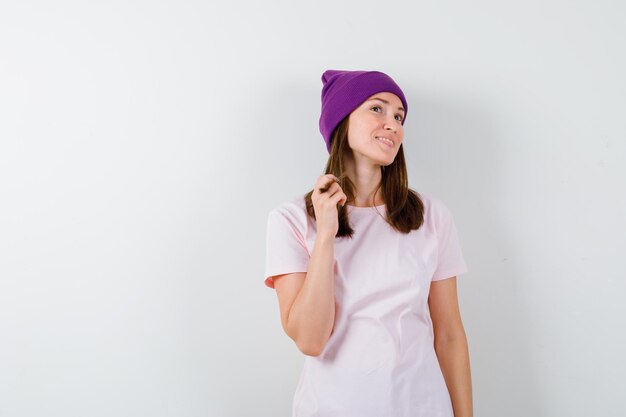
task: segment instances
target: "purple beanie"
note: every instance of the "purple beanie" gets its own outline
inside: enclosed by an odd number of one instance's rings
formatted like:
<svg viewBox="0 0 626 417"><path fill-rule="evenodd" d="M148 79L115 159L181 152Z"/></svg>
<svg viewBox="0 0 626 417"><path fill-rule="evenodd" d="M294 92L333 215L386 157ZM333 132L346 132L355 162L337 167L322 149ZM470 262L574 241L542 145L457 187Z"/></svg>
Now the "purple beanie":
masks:
<svg viewBox="0 0 626 417"><path fill-rule="evenodd" d="M388 75L378 71L346 71L329 69L324 72L321 78L323 85L321 96L321 113L319 121L319 127L329 153L331 148L331 137L334 130L344 117L348 115L369 97L377 92L391 92L399 97L405 110L405 114L401 123L404 124L408 110L408 106L402 90Z"/></svg>

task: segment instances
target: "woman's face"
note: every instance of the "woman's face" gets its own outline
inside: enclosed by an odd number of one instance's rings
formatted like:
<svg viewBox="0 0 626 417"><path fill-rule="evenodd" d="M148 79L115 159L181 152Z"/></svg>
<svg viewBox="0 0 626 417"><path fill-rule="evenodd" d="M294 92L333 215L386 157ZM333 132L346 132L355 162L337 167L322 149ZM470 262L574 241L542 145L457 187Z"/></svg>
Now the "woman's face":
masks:
<svg viewBox="0 0 626 417"><path fill-rule="evenodd" d="M356 161L367 160L371 163L386 166L392 163L404 138L404 131L401 123L404 117L404 110L401 110L402 103L398 96L389 92L381 92L372 95L349 115L348 142Z"/></svg>

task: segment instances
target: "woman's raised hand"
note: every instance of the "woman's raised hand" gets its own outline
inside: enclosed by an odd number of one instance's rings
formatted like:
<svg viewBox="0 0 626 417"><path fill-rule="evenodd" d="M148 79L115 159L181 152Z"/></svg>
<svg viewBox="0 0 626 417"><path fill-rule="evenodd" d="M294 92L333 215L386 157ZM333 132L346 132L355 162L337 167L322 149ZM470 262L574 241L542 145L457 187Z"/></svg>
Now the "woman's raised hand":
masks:
<svg viewBox="0 0 626 417"><path fill-rule="evenodd" d="M324 234L334 238L338 231L338 204L345 205L347 200L347 196L338 184L338 178L331 174L326 174L318 177L311 197L314 208L317 225L317 235Z"/></svg>

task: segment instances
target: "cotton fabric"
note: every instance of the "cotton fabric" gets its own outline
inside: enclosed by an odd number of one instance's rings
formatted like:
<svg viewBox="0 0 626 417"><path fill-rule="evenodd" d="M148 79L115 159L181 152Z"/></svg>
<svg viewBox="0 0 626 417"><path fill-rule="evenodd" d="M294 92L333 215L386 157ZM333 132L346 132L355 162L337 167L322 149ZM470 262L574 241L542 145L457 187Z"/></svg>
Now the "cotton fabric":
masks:
<svg viewBox="0 0 626 417"><path fill-rule="evenodd" d="M292 417L453 417L451 400L435 353L433 327L428 306L428 296L431 282L457 276L467 271L453 217L449 209L438 199L420 192L425 208L423 226L407 234L399 233L385 221L386 206L364 207L347 206L350 224L355 231L353 237L336 238L334 245L334 283L336 306L334 329L320 356L306 356L293 399ZM274 289L273 276L293 272L306 272L316 235L316 222L307 215L303 197L299 196L271 210L267 220L265 286Z"/></svg>

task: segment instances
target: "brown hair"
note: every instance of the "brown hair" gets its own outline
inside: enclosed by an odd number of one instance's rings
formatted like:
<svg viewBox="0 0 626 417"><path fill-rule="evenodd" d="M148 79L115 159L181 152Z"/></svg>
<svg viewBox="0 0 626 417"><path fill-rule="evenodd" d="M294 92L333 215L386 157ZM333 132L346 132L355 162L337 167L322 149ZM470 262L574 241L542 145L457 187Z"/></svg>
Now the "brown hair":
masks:
<svg viewBox="0 0 626 417"><path fill-rule="evenodd" d="M403 233L408 233L412 230L417 230L423 223L424 205L418 193L408 187L408 177L402 144L392 164L381 167L382 179L380 184L388 215L386 221L396 230ZM348 152L353 152L349 147L347 136L350 116L346 116L333 132L331 139L331 148L324 174L332 174L339 178L339 184L347 198L346 204L354 201L354 185L345 172L343 156ZM341 237L345 236L352 237L354 231L350 226L346 207L338 206L338 217L339 225L336 237ZM313 189L304 195L308 215L315 220L314 207L311 198Z"/></svg>

